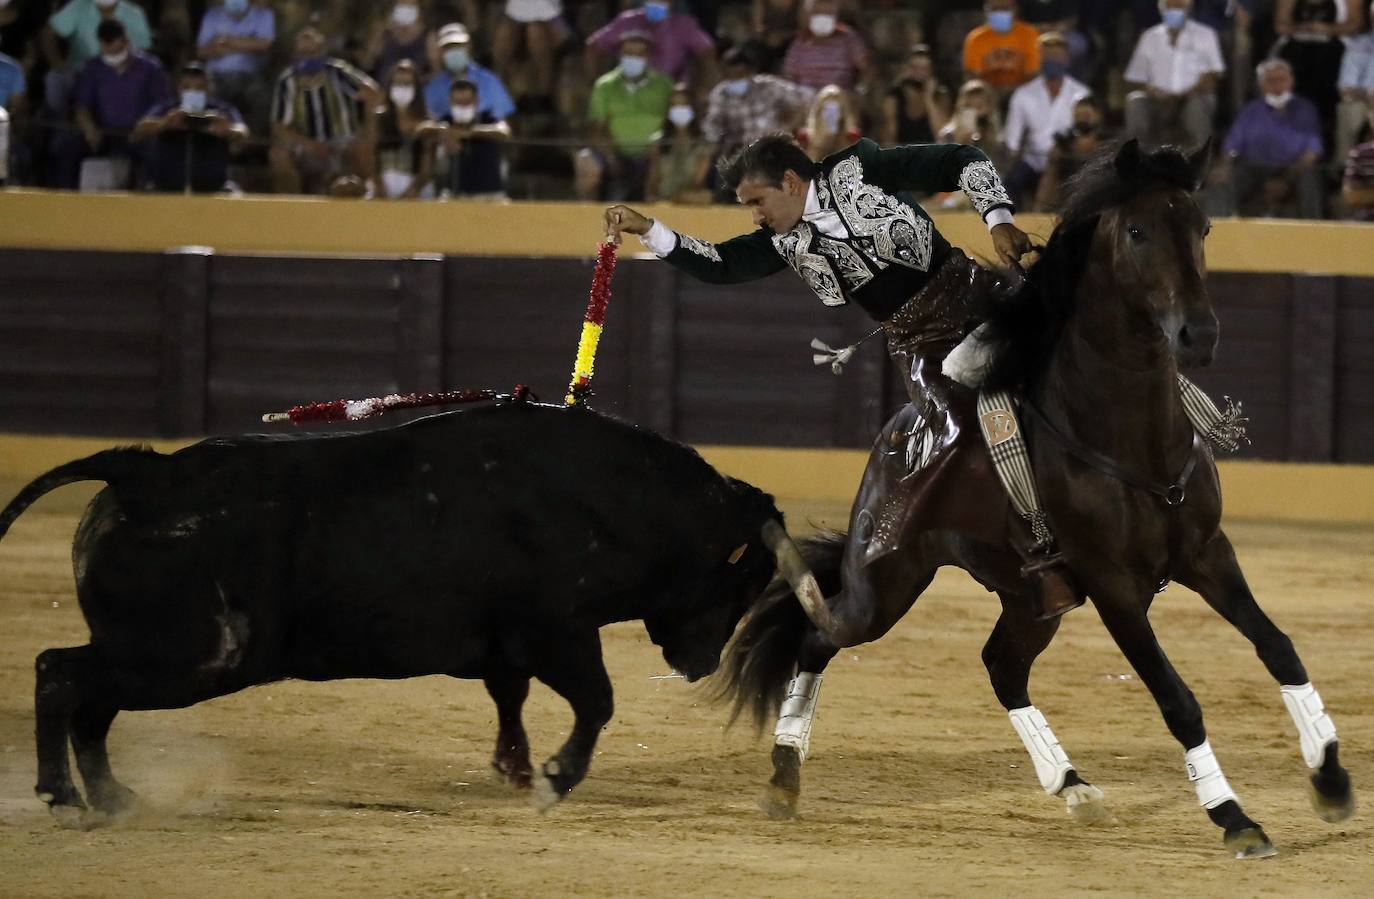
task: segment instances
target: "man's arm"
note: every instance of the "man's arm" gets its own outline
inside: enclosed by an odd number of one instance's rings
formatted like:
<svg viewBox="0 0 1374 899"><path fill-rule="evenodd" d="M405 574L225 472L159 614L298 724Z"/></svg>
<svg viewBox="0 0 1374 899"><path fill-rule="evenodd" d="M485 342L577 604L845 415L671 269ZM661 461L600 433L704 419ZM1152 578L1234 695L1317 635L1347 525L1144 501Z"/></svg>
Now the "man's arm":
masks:
<svg viewBox="0 0 1374 899"><path fill-rule="evenodd" d="M647 248L680 270L702 281L718 284L742 283L762 278L782 270L786 264L773 246L771 232L764 228L715 244L677 233L622 204L606 209L605 218L607 238L618 244L621 232L638 234Z"/></svg>

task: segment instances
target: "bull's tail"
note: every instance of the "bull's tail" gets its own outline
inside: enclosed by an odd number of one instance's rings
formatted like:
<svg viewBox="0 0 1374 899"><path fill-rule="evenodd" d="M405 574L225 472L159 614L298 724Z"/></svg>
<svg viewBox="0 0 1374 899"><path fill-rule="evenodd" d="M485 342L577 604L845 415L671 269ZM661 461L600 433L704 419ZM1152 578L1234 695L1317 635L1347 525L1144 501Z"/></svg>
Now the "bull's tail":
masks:
<svg viewBox="0 0 1374 899"><path fill-rule="evenodd" d="M65 485L90 480L112 482L142 463L146 457L156 455L153 451L142 448L118 448L100 452L88 457L64 464L42 475L23 488L0 513L0 540L4 537L13 522L30 506L45 494Z"/></svg>
<svg viewBox="0 0 1374 899"><path fill-rule="evenodd" d="M730 725L734 723L748 707L756 727L760 731L777 718L788 683L794 675L803 641L812 626L788 582L776 575L727 648L711 694L714 702L731 705ZM803 557L825 595L832 596L840 591L840 571L847 535L841 532L828 531L798 542Z"/></svg>

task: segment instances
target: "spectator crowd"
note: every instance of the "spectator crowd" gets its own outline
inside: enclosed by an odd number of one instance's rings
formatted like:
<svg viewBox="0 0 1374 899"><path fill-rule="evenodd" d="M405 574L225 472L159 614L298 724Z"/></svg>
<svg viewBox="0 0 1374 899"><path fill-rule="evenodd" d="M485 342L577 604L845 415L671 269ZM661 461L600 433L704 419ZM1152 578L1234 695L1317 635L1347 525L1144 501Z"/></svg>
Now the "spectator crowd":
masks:
<svg viewBox="0 0 1374 899"><path fill-rule="evenodd" d="M378 198L585 199L693 203L730 202L714 177L714 161L765 133L785 129L817 160L867 135L883 145L955 141L980 146L996 164L1020 209L1054 211L1062 185L1104 141L1121 138L1219 148L1201 200L1210 214L1374 219L1374 5L1357 0L293 0L0 0L0 182L67 189L307 193ZM957 208L962 196L926 198L937 207Z"/></svg>

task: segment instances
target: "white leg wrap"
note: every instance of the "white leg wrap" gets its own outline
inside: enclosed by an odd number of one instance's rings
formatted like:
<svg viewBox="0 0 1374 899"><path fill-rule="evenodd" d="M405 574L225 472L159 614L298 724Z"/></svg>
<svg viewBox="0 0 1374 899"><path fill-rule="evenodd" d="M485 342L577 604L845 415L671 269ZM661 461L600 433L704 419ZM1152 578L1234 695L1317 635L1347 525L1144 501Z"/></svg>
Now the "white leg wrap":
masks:
<svg viewBox="0 0 1374 899"><path fill-rule="evenodd" d="M1185 752L1185 763L1189 779L1194 783L1200 805L1207 809L1212 809L1229 800L1238 801L1238 797L1230 787L1210 746L1210 742L1205 740L1202 744Z"/></svg>
<svg viewBox="0 0 1374 899"><path fill-rule="evenodd" d="M1327 746L1337 739L1334 723L1326 713L1320 695L1309 681L1301 686L1281 686L1282 698L1298 730L1304 760L1309 768L1318 768L1324 763Z"/></svg>
<svg viewBox="0 0 1374 899"><path fill-rule="evenodd" d="M775 732L775 744L795 748L803 761L808 753L812 725L823 674L802 672L790 682L786 698L782 704Z"/></svg>
<svg viewBox="0 0 1374 899"><path fill-rule="evenodd" d="M1066 776L1073 767L1043 715L1034 705L1009 711L1009 716L1011 723L1024 745L1031 758L1042 787L1049 795L1055 795L1063 789Z"/></svg>

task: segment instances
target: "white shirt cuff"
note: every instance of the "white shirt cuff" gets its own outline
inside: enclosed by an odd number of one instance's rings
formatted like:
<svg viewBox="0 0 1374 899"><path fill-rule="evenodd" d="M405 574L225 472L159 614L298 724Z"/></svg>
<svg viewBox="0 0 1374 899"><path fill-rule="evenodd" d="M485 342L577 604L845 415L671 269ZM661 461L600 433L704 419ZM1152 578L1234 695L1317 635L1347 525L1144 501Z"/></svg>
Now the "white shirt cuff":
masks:
<svg viewBox="0 0 1374 899"><path fill-rule="evenodd" d="M677 246L677 236L675 232L665 226L659 220L654 220L651 229L639 238L644 247L661 258L671 253Z"/></svg>
<svg viewBox="0 0 1374 899"><path fill-rule="evenodd" d="M1004 206L993 209L989 211L985 219L989 232L991 231L994 226L1001 224L1014 224L1014 218L1011 210Z"/></svg>

